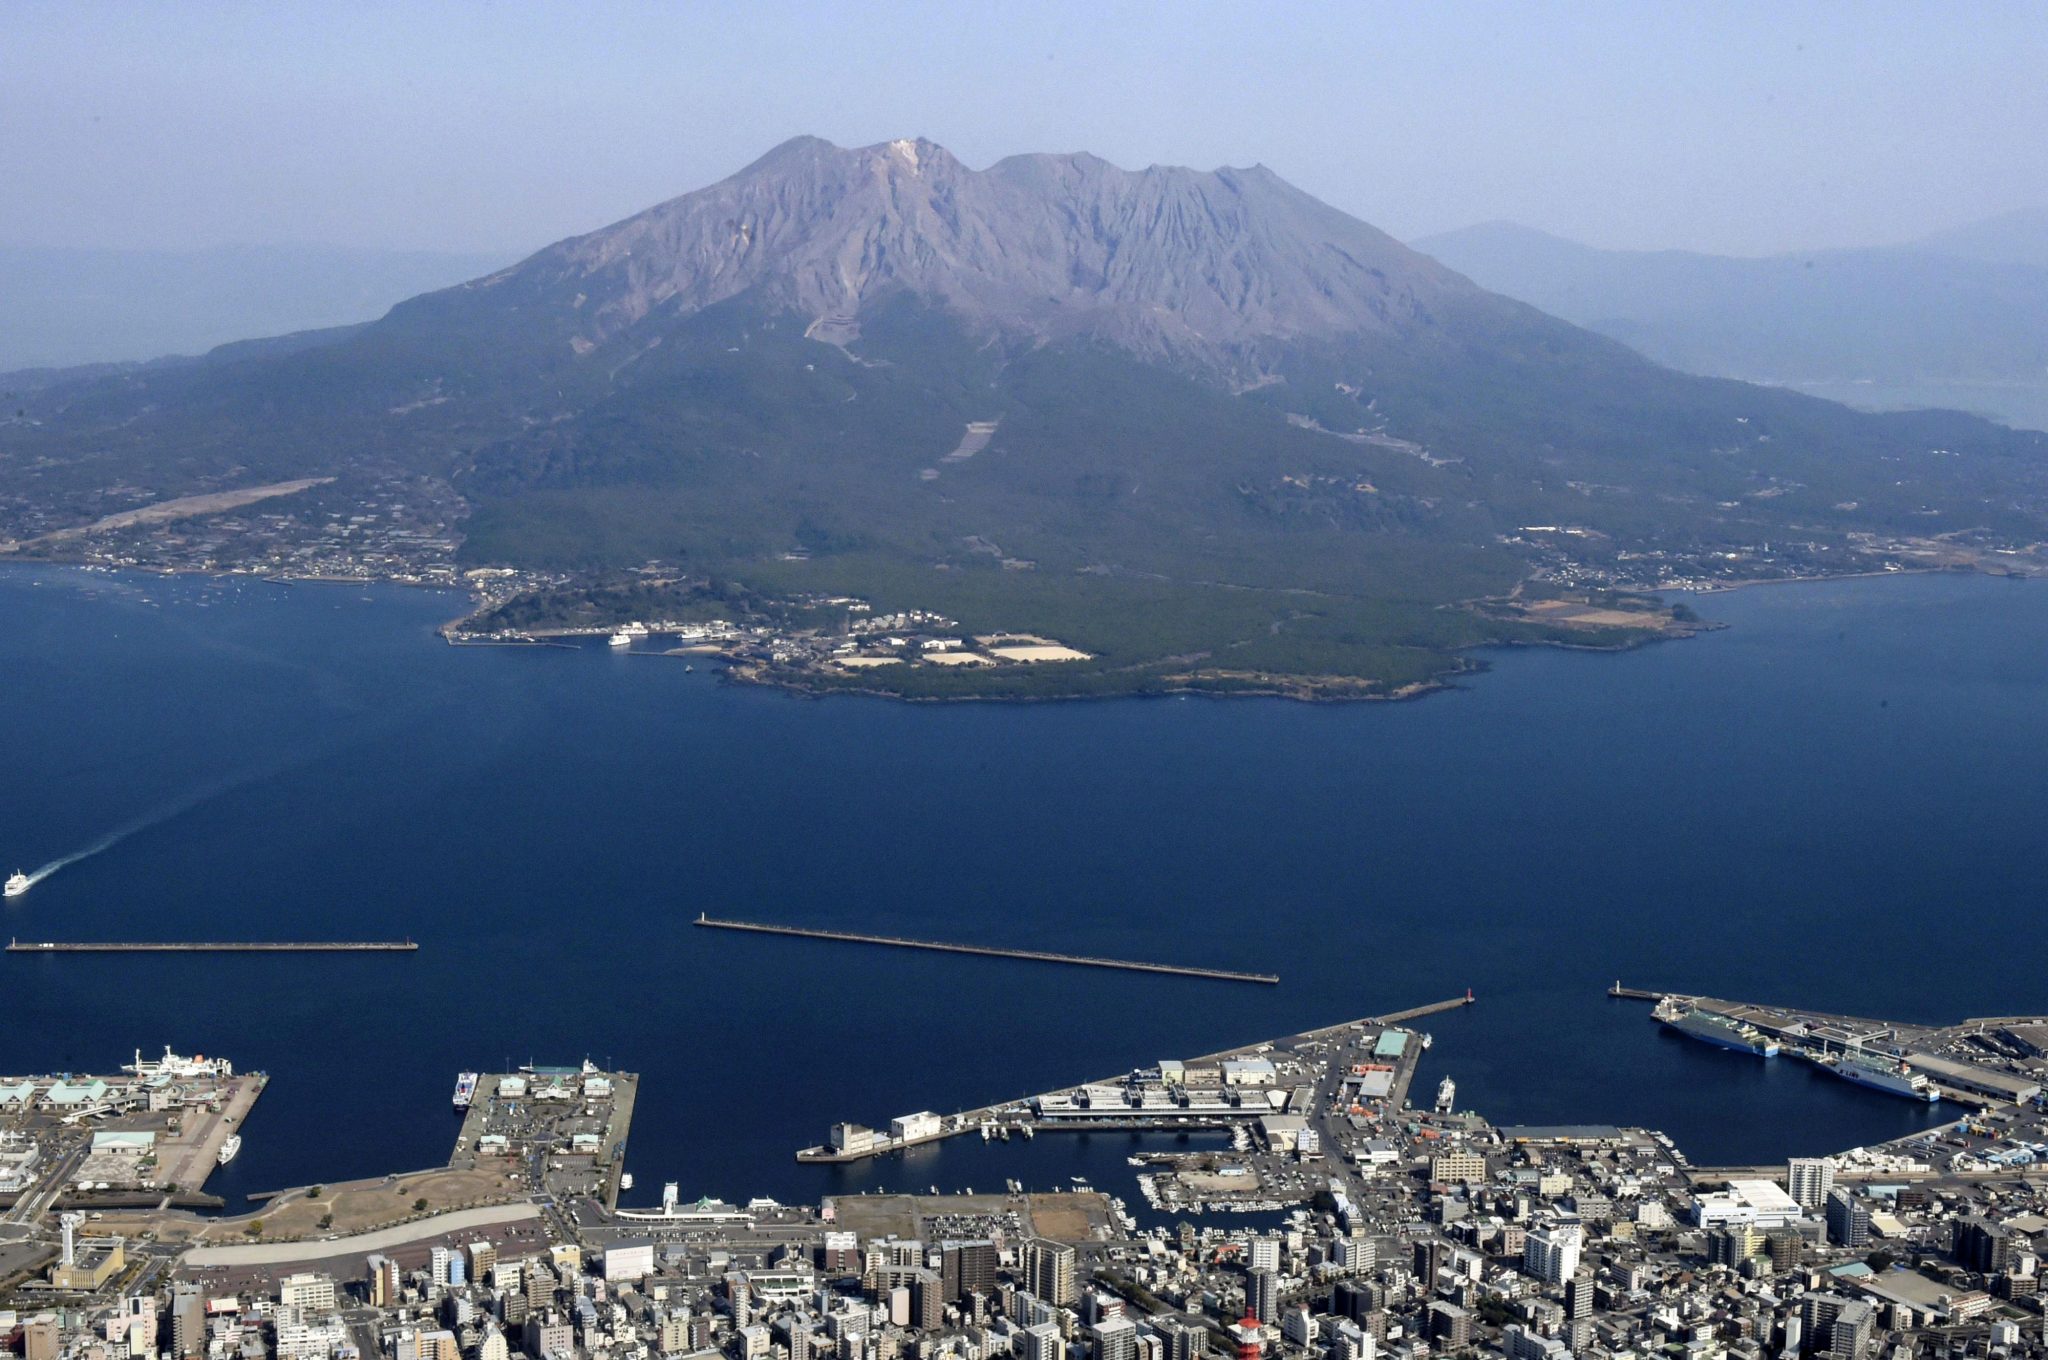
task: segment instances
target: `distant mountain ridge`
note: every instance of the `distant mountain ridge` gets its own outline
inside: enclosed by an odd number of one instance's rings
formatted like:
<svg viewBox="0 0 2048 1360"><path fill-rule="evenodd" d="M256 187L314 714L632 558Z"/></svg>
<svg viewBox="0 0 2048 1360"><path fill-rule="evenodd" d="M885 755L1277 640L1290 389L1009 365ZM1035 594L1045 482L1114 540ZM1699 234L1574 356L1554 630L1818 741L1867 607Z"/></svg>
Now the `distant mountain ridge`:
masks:
<svg viewBox="0 0 2048 1360"><path fill-rule="evenodd" d="M555 247L463 290L481 296L506 289L520 306L565 305L579 313L573 344L596 346L655 313L688 314L742 294L807 317L818 337L851 336L863 309L901 290L935 303L972 327L1053 340L1095 337L1146 356L1173 355L1224 364L1259 342L1405 330L1448 294L1477 295L1470 284L1378 231L1294 189L1264 167L1199 172L1171 166L1128 172L1088 154L1013 156L978 172L921 138L844 151L816 138L798 137L725 180Z"/></svg>
<svg viewBox="0 0 2048 1360"><path fill-rule="evenodd" d="M1604 251L1511 223L1489 223L1416 241L1415 246L1482 284L1631 345L1657 361L1691 372L1808 388L1874 406L1955 403L2021 423L2048 422L2048 214L2018 213L1902 246L1806 252L1763 258L1718 257L1686 251Z"/></svg>
<svg viewBox="0 0 2048 1360"><path fill-rule="evenodd" d="M921 139L851 149L800 137L725 179L466 283L413 297L370 324L213 351L204 360L49 382L0 423L0 530L87 521L110 484L168 494L326 475L322 503L417 496L455 504L463 561L587 573L669 562L748 590L845 594L947 612L982 629L1037 627L1090 651L1100 687L1195 664L1242 676L1345 675L1387 691L1455 667L1456 647L1535 632L1462 607L1540 579L1585 583L1871 564L1884 543L1942 536L1956 554L2048 536L2048 440L1947 411L1878 417L1771 388L1686 375L1481 284L1289 186L1269 170L1120 169L1089 155L1015 156L977 172Z"/></svg>

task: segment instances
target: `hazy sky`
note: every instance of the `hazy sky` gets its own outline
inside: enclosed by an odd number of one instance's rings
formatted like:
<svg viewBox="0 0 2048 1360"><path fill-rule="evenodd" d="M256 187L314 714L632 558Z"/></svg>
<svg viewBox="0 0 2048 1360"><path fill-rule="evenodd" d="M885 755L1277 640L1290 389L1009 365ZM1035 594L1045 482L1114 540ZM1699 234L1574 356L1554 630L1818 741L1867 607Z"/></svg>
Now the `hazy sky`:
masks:
<svg viewBox="0 0 2048 1360"><path fill-rule="evenodd" d="M1406 238L1490 218L1512 218L1600 245L1754 252L1895 240L2048 198L2048 6L2028 3L1525 3L1271 4L977 3L364 3L142 4L9 0L0 10L0 244L174 247L289 241L513 253L594 227L726 175L778 141L808 131L848 146L924 134L978 167L1012 152L1090 150L1122 165L1263 163L1334 204Z"/></svg>

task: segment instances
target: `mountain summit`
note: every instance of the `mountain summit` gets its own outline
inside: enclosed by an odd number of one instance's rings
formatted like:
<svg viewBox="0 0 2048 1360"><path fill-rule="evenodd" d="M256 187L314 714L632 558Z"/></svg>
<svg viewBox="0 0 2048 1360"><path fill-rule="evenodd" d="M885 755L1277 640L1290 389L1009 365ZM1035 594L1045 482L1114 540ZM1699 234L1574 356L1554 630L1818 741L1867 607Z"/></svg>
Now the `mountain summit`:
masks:
<svg viewBox="0 0 2048 1360"><path fill-rule="evenodd" d="M1410 331L1446 297L1478 295L1471 283L1364 223L1328 207L1261 167L1201 172L1170 166L1128 172L1092 155L1020 155L972 171L941 146L918 138L848 150L805 136L786 143L724 181L653 207L618 224L564 242L467 288L483 300L502 290L522 308L551 304L577 311L576 349L598 346L653 316L681 316L743 294L803 316L813 337L848 340L871 307L904 293L944 308L976 330L1026 334L1041 339L1101 338L1139 354L1233 364L1258 342Z"/></svg>
<svg viewBox="0 0 2048 1360"><path fill-rule="evenodd" d="M462 563L598 573L648 565L755 600L865 596L879 608L939 610L985 631L1035 627L1092 655L1059 682L1090 693L1149 685L1179 666L1270 689L1273 676L1322 676L1381 693L1456 667L1458 646L1547 633L1521 610L1535 592L1881 567L1908 550L1948 562L2048 538L2048 440L1953 413L1865 414L1782 390L1677 374L1617 343L1495 294L1260 169L1124 171L1090 155L1019 155L977 171L922 139L847 150L810 137L782 145L733 176L466 284L413 298L370 325L225 347L202 360L36 382L0 427L0 539L116 521L140 499L332 478L295 513L369 525L398 514L459 545Z"/></svg>

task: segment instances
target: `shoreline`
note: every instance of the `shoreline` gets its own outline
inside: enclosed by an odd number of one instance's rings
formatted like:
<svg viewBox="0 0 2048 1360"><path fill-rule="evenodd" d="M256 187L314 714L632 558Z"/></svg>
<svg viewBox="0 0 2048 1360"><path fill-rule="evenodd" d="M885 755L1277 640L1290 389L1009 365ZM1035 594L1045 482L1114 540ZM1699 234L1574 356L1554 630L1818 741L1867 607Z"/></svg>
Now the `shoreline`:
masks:
<svg viewBox="0 0 2048 1360"><path fill-rule="evenodd" d="M721 661L721 680L818 700L843 696L921 705L968 704L1026 704L1200 697L1213 700L1256 698L1330 705L1407 702L1462 688L1461 677L1487 673L1493 667L1480 653L1491 649L1553 648L1566 651L1620 654L1658 643L1682 641L1733 626L1721 621L1695 620L1672 626L1632 631L1633 635L1602 643L1556 639L1499 638L1470 644L1448 653L1457 662L1426 678L1377 692L1359 692L1374 681L1332 676L1351 685L1318 686L1307 676L1299 684L1268 676L1238 689L1200 684L1200 671L1167 678L1161 688L1099 693L1054 693L912 694L872 686L818 683L809 670L772 674L716 646L687 649L687 656ZM17 558L0 562L0 570L50 568L113 575L128 573L164 578L203 577L224 580L251 579L279 585L395 586L466 595L471 607L437 625L434 633L449 647L544 648L572 651L585 650L562 638L603 635L602 628L515 639L463 635L461 625L482 613L484 606L474 589L391 576L294 575L138 565L112 566L53 558ZM1762 577L1702 586L1669 586L1617 589L1632 595L1670 594L1705 597L1765 586L1813 585L1834 582L1947 574L2025 581L2044 579L2040 573L1993 569L1985 563L1958 563L1818 575ZM635 653L669 658L685 655L684 648ZM1475 609L1487 602L1476 600L1450 607Z"/></svg>

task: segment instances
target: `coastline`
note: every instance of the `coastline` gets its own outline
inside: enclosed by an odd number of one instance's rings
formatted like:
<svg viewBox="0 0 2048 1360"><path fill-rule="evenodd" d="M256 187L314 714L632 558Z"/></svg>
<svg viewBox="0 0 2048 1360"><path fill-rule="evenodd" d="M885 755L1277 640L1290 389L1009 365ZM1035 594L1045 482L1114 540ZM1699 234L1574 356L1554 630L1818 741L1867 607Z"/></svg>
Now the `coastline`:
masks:
<svg viewBox="0 0 2048 1360"><path fill-rule="evenodd" d="M733 651L713 645L632 654L719 660L722 679L814 699L848 696L917 704L1027 704L1146 698L1266 698L1313 704L1408 702L1459 688L1461 678L1486 673L1492 666L1480 653L1495 648L1554 648L1567 651L1621 653L1657 643L1680 641L1733 626L1716 620L1667 621L1657 628L1609 630L1622 635L1595 642L1560 637L1487 639L1454 650L1451 663L1428 677L1385 689L1372 679L1337 675L1286 677L1263 673L1196 670L1158 677L1159 684L1104 692L915 694L864 684L838 684L813 669L769 669ZM259 580L280 585L399 586L465 595L469 607L436 627L435 632L448 647L545 648L583 650L566 638L604 636L608 627L544 630L516 639L463 634L462 625L482 614L489 604L474 587L395 576L295 575L138 564L115 566L52 557L13 559L0 567L57 568L102 574ZM2041 579L2043 574L1973 560L1819 575L1760 577L1723 583L1645 588L1620 593L1710 596L1753 588L1937 574L1967 574L2021 581ZM1489 601L1475 599L1454 607L1482 610Z"/></svg>

